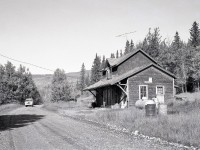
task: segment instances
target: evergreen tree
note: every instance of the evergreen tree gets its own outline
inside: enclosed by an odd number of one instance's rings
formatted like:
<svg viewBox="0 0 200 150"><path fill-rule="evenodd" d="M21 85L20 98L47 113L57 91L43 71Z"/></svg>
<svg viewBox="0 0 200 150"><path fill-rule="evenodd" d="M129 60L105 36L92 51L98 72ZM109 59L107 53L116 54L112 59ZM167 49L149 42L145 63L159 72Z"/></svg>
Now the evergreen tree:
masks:
<svg viewBox="0 0 200 150"><path fill-rule="evenodd" d="M134 45L133 40L131 40L130 47L130 52L134 51L134 47L135 49Z"/></svg>
<svg viewBox="0 0 200 150"><path fill-rule="evenodd" d="M77 79L76 84L76 89L79 90L80 90L80 86L79 79Z"/></svg>
<svg viewBox="0 0 200 150"><path fill-rule="evenodd" d="M152 33L150 38L148 42L149 42L149 46L148 51L150 56L151 56L155 59L159 56L159 52L160 48L159 49L160 43L160 41L161 37L159 33L160 29L159 31L159 28L155 28L153 33Z"/></svg>
<svg viewBox="0 0 200 150"><path fill-rule="evenodd" d="M143 41L141 49L146 52L148 53L148 44L147 39L146 37Z"/></svg>
<svg viewBox="0 0 200 150"><path fill-rule="evenodd" d="M86 86L89 86L90 84L90 79L89 72L86 77L85 82Z"/></svg>
<svg viewBox="0 0 200 150"><path fill-rule="evenodd" d="M197 49L197 50L194 55L193 59L194 69L193 77L195 80L197 84L197 88L199 92L200 84L200 47L198 48Z"/></svg>
<svg viewBox="0 0 200 150"><path fill-rule="evenodd" d="M83 89L84 89L86 85L85 80L85 74L86 72L84 63L83 63L81 68L80 77L80 84L81 96L83 93Z"/></svg>
<svg viewBox="0 0 200 150"><path fill-rule="evenodd" d="M141 41L137 43L135 47L137 48L135 49L142 49L143 50L142 46L143 48L143 41L142 43Z"/></svg>
<svg viewBox="0 0 200 150"><path fill-rule="evenodd" d="M98 57L96 53L96 56L93 62L93 64L91 70L91 79L90 83L93 84L99 81L101 78L100 69L101 71L101 60L99 56Z"/></svg>
<svg viewBox="0 0 200 150"><path fill-rule="evenodd" d="M114 53L111 53L111 57L109 58L115 58L115 57Z"/></svg>
<svg viewBox="0 0 200 150"><path fill-rule="evenodd" d="M51 101L54 102L62 101L66 101L70 100L71 94L70 86L69 86L66 75L64 71L65 70L57 69L56 70L53 75L52 83L51 88Z"/></svg>
<svg viewBox="0 0 200 150"><path fill-rule="evenodd" d="M128 54L130 51L130 45L128 40L127 39L126 44L124 54Z"/></svg>
<svg viewBox="0 0 200 150"><path fill-rule="evenodd" d="M118 49L116 53L116 58L119 58L119 54Z"/></svg>
<svg viewBox="0 0 200 150"><path fill-rule="evenodd" d="M196 47L200 45L200 33L199 24L195 21L193 24L191 29L190 30L190 45L196 48Z"/></svg>
<svg viewBox="0 0 200 150"><path fill-rule="evenodd" d="M101 64L101 68L100 66L101 70L105 68L105 62L106 64L105 55L103 55L102 63Z"/></svg>
<svg viewBox="0 0 200 150"><path fill-rule="evenodd" d="M39 93L35 85L30 72L26 71L26 68L20 65L19 69L16 72L15 67L11 62L7 62L7 64L5 64L5 67L1 65L0 66L0 104L6 103L10 103L14 101L17 101L23 104L26 98L33 98L35 104L41 103L41 98Z"/></svg>
<svg viewBox="0 0 200 150"><path fill-rule="evenodd" d="M176 51L182 47L183 45L182 41L181 40L178 32L176 31L173 42L172 41L172 46L175 51Z"/></svg>
<svg viewBox="0 0 200 150"><path fill-rule="evenodd" d="M181 67L180 65L182 60L181 61L180 53L184 50L180 48L184 47L183 46L183 44L181 40L178 32L176 32L174 38L174 39L171 45L170 51L171 57L169 59L171 60L170 67L170 71L178 77L179 75L180 77L180 73ZM184 59L183 57L182 59Z"/></svg>
<svg viewBox="0 0 200 150"><path fill-rule="evenodd" d="M123 55L122 50L120 50L120 57L124 56Z"/></svg>

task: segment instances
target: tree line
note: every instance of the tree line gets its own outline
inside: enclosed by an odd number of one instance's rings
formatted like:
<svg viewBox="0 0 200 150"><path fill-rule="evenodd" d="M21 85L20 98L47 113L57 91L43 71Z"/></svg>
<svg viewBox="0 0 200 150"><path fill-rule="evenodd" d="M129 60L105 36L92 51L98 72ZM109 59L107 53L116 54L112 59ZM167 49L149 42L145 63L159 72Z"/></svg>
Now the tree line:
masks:
<svg viewBox="0 0 200 150"><path fill-rule="evenodd" d="M190 36L186 42L182 40L177 30L174 35L172 42L166 39L162 39L162 36L160 35L160 31L159 27L154 28L153 31L150 27L147 34L144 38L144 40L136 44L133 43L133 40L129 41L127 39L124 50L117 50L116 53L111 53L110 58L118 58L123 56L138 49L141 49L147 53L153 58L164 68L175 75L177 78L175 81L178 87L180 92L188 92L186 91L192 92L196 89L199 90L200 74L200 33L199 24L195 20L189 30ZM79 84L78 84L81 91L87 86L93 84L101 79L101 72L100 72L103 68L105 64L105 56L101 57L96 54L91 69L91 73L89 78L87 75L87 85L86 82L86 75L84 69L85 69L84 62L82 65L80 75Z"/></svg>
<svg viewBox="0 0 200 150"><path fill-rule="evenodd" d="M28 69L21 65L16 70L16 68L12 63L8 61L5 65L0 65L0 105L3 104L14 102L20 103L24 103L25 99L28 98L33 98L35 104L41 103L41 98L36 86L35 85L31 74Z"/></svg>
<svg viewBox="0 0 200 150"><path fill-rule="evenodd" d="M0 65L0 106L1 104L14 103L12 102L23 104L27 98L33 98L34 102L34 104L39 104L43 103L43 97L41 97L40 93L37 88L33 80L32 75L29 71L29 69L27 69L23 66L21 65L16 70L16 68L12 63L8 61L5 65ZM69 83L68 82L65 71L60 69L56 69L54 72L52 79L51 84L48 88L48 91L49 92L45 93L49 95L48 99L52 102L65 101L69 101L71 98L71 87Z"/></svg>

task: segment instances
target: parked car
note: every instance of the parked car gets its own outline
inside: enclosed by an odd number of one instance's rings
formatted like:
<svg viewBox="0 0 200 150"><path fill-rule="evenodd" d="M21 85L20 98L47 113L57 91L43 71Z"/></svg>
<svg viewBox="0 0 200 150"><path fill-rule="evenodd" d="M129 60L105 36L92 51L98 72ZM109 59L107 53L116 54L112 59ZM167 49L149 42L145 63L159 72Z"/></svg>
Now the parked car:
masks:
<svg viewBox="0 0 200 150"><path fill-rule="evenodd" d="M27 98L25 101L25 107L30 106L34 107L33 106L33 99L31 98Z"/></svg>

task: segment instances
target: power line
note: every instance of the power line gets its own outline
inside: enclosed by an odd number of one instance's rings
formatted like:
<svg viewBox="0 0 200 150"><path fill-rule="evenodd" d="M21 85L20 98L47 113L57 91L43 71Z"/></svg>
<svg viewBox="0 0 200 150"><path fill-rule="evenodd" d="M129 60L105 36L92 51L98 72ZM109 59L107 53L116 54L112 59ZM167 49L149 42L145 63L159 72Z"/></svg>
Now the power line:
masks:
<svg viewBox="0 0 200 150"><path fill-rule="evenodd" d="M25 64L39 68L45 70L49 71L54 72L53 70L49 69L36 65L26 62L14 59L10 57L4 55L0 53L0 57L1 56L8 59L21 63Z"/></svg>

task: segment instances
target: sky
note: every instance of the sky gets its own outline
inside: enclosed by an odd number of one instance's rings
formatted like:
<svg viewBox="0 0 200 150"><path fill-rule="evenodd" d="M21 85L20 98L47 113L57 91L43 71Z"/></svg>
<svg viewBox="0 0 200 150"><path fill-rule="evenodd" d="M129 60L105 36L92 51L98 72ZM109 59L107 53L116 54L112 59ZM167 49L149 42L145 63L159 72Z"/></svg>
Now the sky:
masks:
<svg viewBox="0 0 200 150"><path fill-rule="evenodd" d="M187 41L190 36L189 31L194 21L200 22L200 0L0 0L0 54L11 58L46 68L50 70L63 69L67 72L77 72L81 70L82 63L84 63L87 70L91 69L96 53L100 56L105 55L108 59L111 53L116 53L117 50L124 50L126 40L132 40L135 44L143 40L148 32L149 28L159 27L162 37L172 41L177 30L182 40ZM22 64L28 68L32 74L52 74L53 72L25 64ZM18 67L20 63L8 59L4 57L0 56L0 64L5 64L8 60ZM126 36L117 37L115 36L131 32L135 32Z"/></svg>

